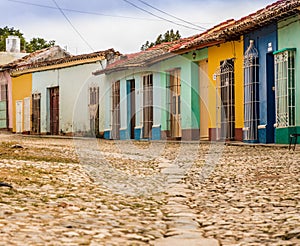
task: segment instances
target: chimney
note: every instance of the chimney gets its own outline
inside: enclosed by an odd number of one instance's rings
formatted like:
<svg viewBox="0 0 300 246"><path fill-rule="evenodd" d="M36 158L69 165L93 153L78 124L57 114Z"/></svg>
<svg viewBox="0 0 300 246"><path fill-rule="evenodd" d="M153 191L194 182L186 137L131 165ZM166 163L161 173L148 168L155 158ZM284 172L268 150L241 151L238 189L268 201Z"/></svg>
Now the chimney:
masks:
<svg viewBox="0 0 300 246"><path fill-rule="evenodd" d="M6 52L19 53L20 53L20 38L17 36L8 36L6 39Z"/></svg>

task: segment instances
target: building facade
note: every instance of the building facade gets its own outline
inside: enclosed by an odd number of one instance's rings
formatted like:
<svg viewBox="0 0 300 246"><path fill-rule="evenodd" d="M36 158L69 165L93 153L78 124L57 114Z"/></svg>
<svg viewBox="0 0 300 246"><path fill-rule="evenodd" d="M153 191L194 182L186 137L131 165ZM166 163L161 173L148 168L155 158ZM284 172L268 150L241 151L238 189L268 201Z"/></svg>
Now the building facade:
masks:
<svg viewBox="0 0 300 246"><path fill-rule="evenodd" d="M275 132L274 128L275 120L275 112L274 67L274 57L273 53L277 48L277 23L272 23L244 35L244 112L244 141L252 143L274 143L275 137Z"/></svg>
<svg viewBox="0 0 300 246"><path fill-rule="evenodd" d="M276 125L275 133L276 143L288 143L290 134L296 133L300 133L300 89L300 57L299 53L300 47L299 39L300 31L300 15L298 14L278 22L278 50L274 51L275 77L275 86L276 114L275 127Z"/></svg>

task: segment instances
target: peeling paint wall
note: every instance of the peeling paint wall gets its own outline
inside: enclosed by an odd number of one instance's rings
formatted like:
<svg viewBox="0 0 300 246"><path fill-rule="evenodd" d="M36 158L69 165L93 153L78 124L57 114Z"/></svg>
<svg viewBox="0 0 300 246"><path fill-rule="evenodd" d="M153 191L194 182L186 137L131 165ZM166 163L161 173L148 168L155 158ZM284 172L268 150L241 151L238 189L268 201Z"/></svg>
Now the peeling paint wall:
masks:
<svg viewBox="0 0 300 246"><path fill-rule="evenodd" d="M97 79L91 73L99 68L100 64L96 62L97 63L85 64L66 68L44 71L33 73L33 82L32 93L41 93L41 133L49 133L50 129L50 107L49 88L55 87L59 86L59 128L61 133L66 134L74 132L80 132L85 133L90 131L89 112L89 86L99 86L101 92L102 87ZM100 116L101 121L104 116Z"/></svg>

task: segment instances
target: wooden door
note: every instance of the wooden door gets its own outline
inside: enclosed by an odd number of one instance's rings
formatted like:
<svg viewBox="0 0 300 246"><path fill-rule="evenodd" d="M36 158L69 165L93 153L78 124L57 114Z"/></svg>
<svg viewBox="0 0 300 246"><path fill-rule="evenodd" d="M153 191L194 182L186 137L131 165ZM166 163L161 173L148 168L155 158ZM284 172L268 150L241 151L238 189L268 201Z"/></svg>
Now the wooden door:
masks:
<svg viewBox="0 0 300 246"><path fill-rule="evenodd" d="M41 94L33 94L32 97L32 130L31 130L33 134L40 134L40 102Z"/></svg>
<svg viewBox="0 0 300 246"><path fill-rule="evenodd" d="M181 136L181 104L180 100L181 92L180 70L179 69L175 69L175 70L170 71L170 79L169 77L170 85L170 90L169 88L170 94L170 137L173 138L180 138Z"/></svg>
<svg viewBox="0 0 300 246"><path fill-rule="evenodd" d="M23 101L21 100L17 100L16 103L16 133L22 133L23 129Z"/></svg>
<svg viewBox="0 0 300 246"><path fill-rule="evenodd" d="M152 134L153 118L153 76L154 75L150 74L143 77L143 138L150 139Z"/></svg>
<svg viewBox="0 0 300 246"><path fill-rule="evenodd" d="M55 88L50 88L50 134L53 135L58 135L59 133L59 87L53 87Z"/></svg>
<svg viewBox="0 0 300 246"><path fill-rule="evenodd" d="M117 81L113 84L112 89L112 135L112 139L119 139L120 137L120 81Z"/></svg>
<svg viewBox="0 0 300 246"><path fill-rule="evenodd" d="M206 59L199 62L199 83L200 93L199 91L200 98L199 103L200 101L200 139L204 140L208 140L209 138L209 122L210 118L208 108L209 99L208 98L209 91L208 90L209 85L208 72L208 60Z"/></svg>

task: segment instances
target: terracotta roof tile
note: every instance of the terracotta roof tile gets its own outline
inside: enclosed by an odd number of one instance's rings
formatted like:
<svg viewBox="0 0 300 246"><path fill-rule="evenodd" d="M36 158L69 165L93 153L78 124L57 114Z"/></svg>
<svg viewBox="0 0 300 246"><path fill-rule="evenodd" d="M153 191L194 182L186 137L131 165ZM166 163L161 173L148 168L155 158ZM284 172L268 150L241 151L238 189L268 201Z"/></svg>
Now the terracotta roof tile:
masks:
<svg viewBox="0 0 300 246"><path fill-rule="evenodd" d="M246 33L250 31L278 20L295 14L300 12L300 0L280 0L263 8L240 19L236 21L232 19L218 25L201 34L196 38L192 40L187 42L179 48L175 46L170 50L174 52L179 52L181 51L186 52L186 50L198 48L205 47L230 40L233 40Z"/></svg>
<svg viewBox="0 0 300 246"><path fill-rule="evenodd" d="M121 54L118 52L114 51L114 49L107 49L109 50L95 52L87 54L75 55L68 55L64 57L60 57L56 59L49 59L39 60L39 59L27 62L26 61L17 63L15 67L13 68L13 72L19 72L24 71L35 68L40 68L41 71L46 70L48 66L57 65L62 64L60 65L65 65L62 67L72 66L75 61L77 61L76 65L86 63L88 63L88 60L95 60L95 58L99 58L99 60L110 59L114 59L115 56L119 56ZM32 56L35 57L36 59L36 56Z"/></svg>
<svg viewBox="0 0 300 246"><path fill-rule="evenodd" d="M164 43L157 45L146 50L135 53L124 55L119 57L119 60L118 60L113 63L108 65L105 69L101 70L98 70L93 73L95 75L103 74L104 73L108 74L114 71L120 71L128 69L137 68L141 67L148 66L155 63L155 62L163 60L175 55L175 54L170 53L169 50L176 42L180 42L180 39L179 41Z"/></svg>

